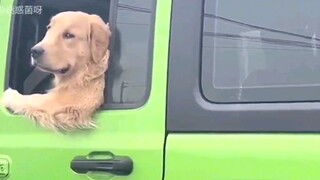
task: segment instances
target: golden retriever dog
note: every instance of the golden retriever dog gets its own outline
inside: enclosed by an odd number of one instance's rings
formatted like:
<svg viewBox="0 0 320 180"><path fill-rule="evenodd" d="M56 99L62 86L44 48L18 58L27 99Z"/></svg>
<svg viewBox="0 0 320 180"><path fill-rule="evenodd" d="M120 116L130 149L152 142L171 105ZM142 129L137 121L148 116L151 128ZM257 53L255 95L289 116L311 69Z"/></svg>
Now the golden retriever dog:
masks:
<svg viewBox="0 0 320 180"><path fill-rule="evenodd" d="M108 61L110 52L108 48L111 35L109 24L104 22L98 15L90 14L78 11L66 11L55 15L50 21L44 38L37 44L31 48L31 62L40 70L49 72L54 74L54 87L45 94L40 94L22 95L18 91L8 88L3 94L2 101L3 105L13 113L19 115L23 115L33 120L46 128L57 130L68 130L92 128L96 127L93 117L94 114L100 107L104 101L105 73L108 68Z"/></svg>

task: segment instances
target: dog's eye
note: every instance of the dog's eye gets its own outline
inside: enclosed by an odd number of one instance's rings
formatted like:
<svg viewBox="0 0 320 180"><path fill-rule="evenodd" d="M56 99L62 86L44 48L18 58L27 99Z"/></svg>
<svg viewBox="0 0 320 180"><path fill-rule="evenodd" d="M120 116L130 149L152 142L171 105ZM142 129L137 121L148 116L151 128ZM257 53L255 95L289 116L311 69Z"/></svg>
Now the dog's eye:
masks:
<svg viewBox="0 0 320 180"><path fill-rule="evenodd" d="M75 35L67 32L63 34L63 37L66 39L70 39L75 37Z"/></svg>
<svg viewBox="0 0 320 180"><path fill-rule="evenodd" d="M47 29L48 30L52 27L49 25L46 27Z"/></svg>

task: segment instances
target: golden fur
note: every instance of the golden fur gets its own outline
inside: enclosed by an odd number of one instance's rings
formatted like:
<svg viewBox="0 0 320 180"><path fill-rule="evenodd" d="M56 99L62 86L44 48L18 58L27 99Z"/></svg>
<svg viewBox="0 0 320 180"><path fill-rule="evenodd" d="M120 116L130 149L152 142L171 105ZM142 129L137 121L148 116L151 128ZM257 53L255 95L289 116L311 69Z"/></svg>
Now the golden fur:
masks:
<svg viewBox="0 0 320 180"><path fill-rule="evenodd" d="M110 52L108 48L111 32L108 24L105 24L99 16L77 11L67 11L55 15L51 20L44 38L34 47L41 47L45 50L41 62L36 65L39 69L53 73L55 77L54 82L54 88L50 90L45 94L22 95L18 91L8 88L4 93L2 99L2 103L15 114L23 115L33 120L38 123L43 127L56 130L60 129L67 130L71 130L79 128L89 128L96 127L92 117L96 110L100 107L104 100L105 76L105 72L108 68L108 61ZM69 70L65 73L61 73L57 70L61 69L69 66ZM65 38L65 33L72 33L74 38Z"/></svg>

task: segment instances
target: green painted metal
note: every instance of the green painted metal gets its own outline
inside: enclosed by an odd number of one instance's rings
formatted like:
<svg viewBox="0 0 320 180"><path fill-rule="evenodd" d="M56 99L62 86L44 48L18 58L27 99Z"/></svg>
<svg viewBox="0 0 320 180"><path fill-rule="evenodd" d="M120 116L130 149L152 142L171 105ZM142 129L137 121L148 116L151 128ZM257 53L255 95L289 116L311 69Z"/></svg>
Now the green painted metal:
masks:
<svg viewBox="0 0 320 180"><path fill-rule="evenodd" d="M187 180L191 179L202 180L212 180L216 179L223 180L294 180L315 180L320 179L320 135L296 134L258 134L254 135L244 134L198 134L170 134L167 139L165 176L165 180Z"/></svg>
<svg viewBox="0 0 320 180"><path fill-rule="evenodd" d="M162 178L163 154L163 148L165 132L166 81L169 37L169 31L171 7L171 0L158 0L157 7L153 62L152 85L150 96L146 104L138 109L126 110L108 110L99 112L96 118L99 126L96 130L89 132L79 132L62 134L49 131L35 125L29 120L20 116L12 116L2 109L0 113L0 154L9 157L11 162L10 167L10 179L17 180L21 180L30 179L34 180L41 179L73 179L80 180L89 178L85 175L79 175L73 172L70 168L70 163L73 158L78 155L86 155L94 151L110 151L117 155L126 155L131 157L134 162L134 172L129 176L113 176L112 179L149 180ZM11 15L10 13L0 13L0 77L0 87L2 95L4 88L4 77L6 65L7 52L9 36ZM6 8L11 8L13 0L2 0L0 5L1 9Z"/></svg>

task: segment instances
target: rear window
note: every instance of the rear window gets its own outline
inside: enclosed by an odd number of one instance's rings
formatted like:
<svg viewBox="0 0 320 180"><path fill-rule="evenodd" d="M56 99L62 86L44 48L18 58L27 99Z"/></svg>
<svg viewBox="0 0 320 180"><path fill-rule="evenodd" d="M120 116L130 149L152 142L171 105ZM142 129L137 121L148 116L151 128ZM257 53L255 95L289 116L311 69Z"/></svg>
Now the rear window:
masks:
<svg viewBox="0 0 320 180"><path fill-rule="evenodd" d="M302 0L240 0L205 0L203 19L202 60L201 85L205 97L212 102L223 103L264 102L316 101L320 99L320 52L319 48L320 32L320 10L319 12L320 1L316 0L300 1Z"/></svg>

